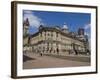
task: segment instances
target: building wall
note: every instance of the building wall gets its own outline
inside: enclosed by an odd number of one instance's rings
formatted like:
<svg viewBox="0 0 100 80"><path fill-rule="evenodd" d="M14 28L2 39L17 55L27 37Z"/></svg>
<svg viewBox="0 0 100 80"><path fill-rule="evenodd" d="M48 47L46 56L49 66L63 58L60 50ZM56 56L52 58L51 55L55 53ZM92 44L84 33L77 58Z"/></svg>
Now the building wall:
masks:
<svg viewBox="0 0 100 80"><path fill-rule="evenodd" d="M75 49L83 51L85 51L84 44L83 42L70 37L65 36L58 32L54 31L50 30L52 31L46 31L42 30L44 31L39 32L36 36L32 37L30 41L33 49L33 52L37 52L40 51L46 53L50 53L50 52L54 54L57 53L57 48L59 52L59 53L63 54L61 53L68 54L69 52L69 50L73 50L73 46L72 45L74 42L75 46L76 44Z"/></svg>
<svg viewBox="0 0 100 80"><path fill-rule="evenodd" d="M30 37L27 36L25 37L24 37L23 41L23 45L27 45L28 43L28 38Z"/></svg>

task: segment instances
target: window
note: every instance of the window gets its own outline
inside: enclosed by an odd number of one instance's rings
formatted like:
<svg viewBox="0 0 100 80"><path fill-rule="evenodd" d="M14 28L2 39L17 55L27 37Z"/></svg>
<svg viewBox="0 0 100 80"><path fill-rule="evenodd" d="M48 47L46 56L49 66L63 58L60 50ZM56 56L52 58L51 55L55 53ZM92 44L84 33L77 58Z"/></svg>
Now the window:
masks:
<svg viewBox="0 0 100 80"><path fill-rule="evenodd" d="M50 36L49 32L48 35L49 36Z"/></svg>
<svg viewBox="0 0 100 80"><path fill-rule="evenodd" d="M58 33L56 33L56 37L58 37Z"/></svg>
<svg viewBox="0 0 100 80"><path fill-rule="evenodd" d="M51 32L51 37L53 37L53 32Z"/></svg>

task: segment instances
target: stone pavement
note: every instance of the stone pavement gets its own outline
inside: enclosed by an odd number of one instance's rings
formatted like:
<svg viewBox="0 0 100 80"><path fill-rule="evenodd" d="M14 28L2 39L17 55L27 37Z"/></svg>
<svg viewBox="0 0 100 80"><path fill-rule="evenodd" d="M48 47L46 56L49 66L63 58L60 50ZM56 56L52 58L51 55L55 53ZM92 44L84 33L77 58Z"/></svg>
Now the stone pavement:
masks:
<svg viewBox="0 0 100 80"><path fill-rule="evenodd" d="M24 54L23 58L24 56L23 64L23 68L26 69L42 68L49 68L64 67L73 67L86 66L90 66L90 61L84 61L84 57L86 59L90 58L87 56L82 57L82 55L81 55L77 57L75 56L74 58L74 55L65 56L66 58L61 57L61 58L56 56L44 55L40 56L42 55L38 54L28 53L29 54Z"/></svg>

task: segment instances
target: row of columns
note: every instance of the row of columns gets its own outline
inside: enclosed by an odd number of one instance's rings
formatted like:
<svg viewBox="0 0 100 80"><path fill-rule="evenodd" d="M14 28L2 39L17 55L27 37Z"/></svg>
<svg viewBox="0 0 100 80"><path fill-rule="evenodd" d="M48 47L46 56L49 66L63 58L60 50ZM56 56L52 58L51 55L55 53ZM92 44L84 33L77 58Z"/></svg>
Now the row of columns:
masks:
<svg viewBox="0 0 100 80"><path fill-rule="evenodd" d="M73 45L69 45L64 47L63 48L61 44L51 43L43 43L36 46L33 46L33 53L34 51L38 53L38 52L47 53L59 53L57 54L62 53L64 53L65 51L65 53L72 50L77 50L79 49L77 48L81 46L75 46L73 48ZM75 48L76 49L74 49L74 48Z"/></svg>

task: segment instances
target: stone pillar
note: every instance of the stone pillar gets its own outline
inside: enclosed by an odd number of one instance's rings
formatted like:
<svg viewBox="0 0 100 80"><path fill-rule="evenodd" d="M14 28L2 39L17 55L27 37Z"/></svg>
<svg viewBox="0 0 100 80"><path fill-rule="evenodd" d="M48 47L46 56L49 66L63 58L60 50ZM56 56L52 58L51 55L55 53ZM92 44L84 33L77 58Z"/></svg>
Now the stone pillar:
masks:
<svg viewBox="0 0 100 80"><path fill-rule="evenodd" d="M42 40L45 40L45 32L42 32Z"/></svg>
<svg viewBox="0 0 100 80"><path fill-rule="evenodd" d="M53 40L56 40L56 32L53 32Z"/></svg>

